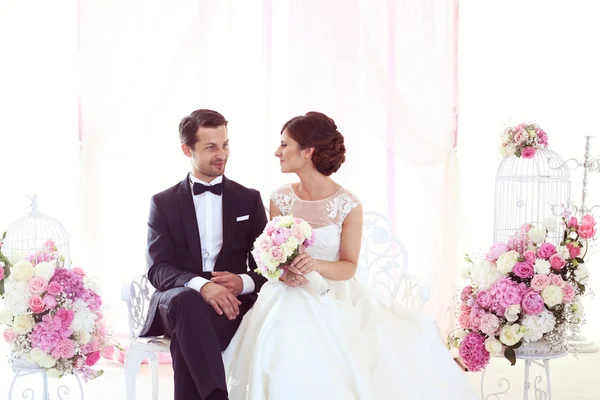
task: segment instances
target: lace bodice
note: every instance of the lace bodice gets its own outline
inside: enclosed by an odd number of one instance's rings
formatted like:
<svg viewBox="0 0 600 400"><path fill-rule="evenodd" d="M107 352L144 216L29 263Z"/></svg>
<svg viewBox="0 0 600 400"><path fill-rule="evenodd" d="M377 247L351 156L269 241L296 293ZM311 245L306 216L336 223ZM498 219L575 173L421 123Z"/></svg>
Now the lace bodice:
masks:
<svg viewBox="0 0 600 400"><path fill-rule="evenodd" d="M359 198L343 187L338 192L326 199L314 201L308 201L298 198L289 184L276 189L270 196L282 215L291 215L306 220L315 231L316 242L306 250L314 258L330 261L339 261L339 255L342 227L344 220L353 209L360 204Z"/></svg>

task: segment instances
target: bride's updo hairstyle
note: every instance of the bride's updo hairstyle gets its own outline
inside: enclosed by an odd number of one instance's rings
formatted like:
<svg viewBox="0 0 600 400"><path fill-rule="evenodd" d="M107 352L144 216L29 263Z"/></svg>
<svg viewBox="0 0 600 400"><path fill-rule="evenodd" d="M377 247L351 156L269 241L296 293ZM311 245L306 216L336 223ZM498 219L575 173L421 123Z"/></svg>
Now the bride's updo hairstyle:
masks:
<svg viewBox="0 0 600 400"><path fill-rule="evenodd" d="M337 171L345 160L346 149L344 143L344 137L337 129L335 122L330 118L324 114L317 112L309 112L304 115L295 117L286 122L281 129L281 133L286 130L291 138L299 144L301 150L313 147L314 151L311 159L317 170L324 175L329 176Z"/></svg>

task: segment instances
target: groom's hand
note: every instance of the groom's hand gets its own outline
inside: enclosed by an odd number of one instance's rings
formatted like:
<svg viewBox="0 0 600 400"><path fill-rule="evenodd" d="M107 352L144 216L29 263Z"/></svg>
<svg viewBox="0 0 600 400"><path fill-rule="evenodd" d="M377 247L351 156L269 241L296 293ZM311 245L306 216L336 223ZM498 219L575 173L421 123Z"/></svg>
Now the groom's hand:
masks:
<svg viewBox="0 0 600 400"><path fill-rule="evenodd" d="M231 291L223 286L212 282L208 282L202 286L200 293L207 304L211 305L217 314L221 315L225 314L229 320L235 319L239 313L239 306L241 303Z"/></svg>
<svg viewBox="0 0 600 400"><path fill-rule="evenodd" d="M230 290L235 296L239 296L242 292L243 288L243 282L242 278L238 275L227 271L213 271L211 281L224 287Z"/></svg>

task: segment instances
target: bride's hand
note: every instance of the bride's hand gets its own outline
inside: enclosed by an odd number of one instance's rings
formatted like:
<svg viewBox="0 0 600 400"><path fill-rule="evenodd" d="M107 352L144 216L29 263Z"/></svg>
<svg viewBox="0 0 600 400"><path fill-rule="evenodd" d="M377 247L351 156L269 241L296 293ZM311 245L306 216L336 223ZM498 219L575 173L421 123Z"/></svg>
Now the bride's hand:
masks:
<svg viewBox="0 0 600 400"><path fill-rule="evenodd" d="M302 285L308 285L308 281L303 277L288 270L287 270L280 276L279 280L289 286L294 287Z"/></svg>
<svg viewBox="0 0 600 400"><path fill-rule="evenodd" d="M301 253L292 261L289 267L289 270L294 273L300 275L305 275L313 271L319 271L319 266L318 261L306 253Z"/></svg>

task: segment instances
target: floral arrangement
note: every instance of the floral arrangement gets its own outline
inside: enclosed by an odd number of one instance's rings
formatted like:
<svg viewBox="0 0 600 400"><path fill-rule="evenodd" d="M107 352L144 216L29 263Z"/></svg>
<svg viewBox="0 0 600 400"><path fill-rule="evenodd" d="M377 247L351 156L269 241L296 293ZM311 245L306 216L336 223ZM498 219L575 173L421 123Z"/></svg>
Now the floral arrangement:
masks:
<svg viewBox="0 0 600 400"><path fill-rule="evenodd" d="M94 281L80 268L65 269L53 240L45 242L42 249L11 265L0 250L0 280L3 285L3 290L0 294L3 299L3 306L0 310L0 324L6 326L2 334L3 338L10 346L13 359L22 361L35 367L46 369L49 376L58 377L75 373L80 374L85 381L101 376L103 372L92 369L101 357L115 351L109 342L110 336L101 310L102 300L98 294Z"/></svg>
<svg viewBox="0 0 600 400"><path fill-rule="evenodd" d="M547 135L537 124L531 123L522 123L512 127L510 127L505 130L502 135L502 142L500 148L500 152L505 158L513 155L529 159L534 157L538 149L548 148L548 139Z"/></svg>
<svg viewBox="0 0 600 400"><path fill-rule="evenodd" d="M315 232L307 222L301 219L290 216L277 216L267 224L263 232L255 241L252 253L258 267L255 271L271 280L277 280L284 274L289 264L307 248L313 245L315 238ZM327 281L316 271L311 271L304 276L318 295L323 296L330 291L331 287Z"/></svg>
<svg viewBox="0 0 600 400"><path fill-rule="evenodd" d="M470 283L462 289L460 296L459 328L451 333L448 339L449 348L458 348L458 354L469 371L479 371L485 367L493 355L503 354L514 365L516 361L515 350L524 343L536 342L543 338L551 349L564 347L564 334L569 325L583 323L583 309L580 298L584 295L590 272L584 264L589 242L596 234L596 223L592 215L587 214L579 222L576 217L563 216L564 235L560 245L556 246L547 240L548 231L554 231L551 223L538 226L524 224L507 243L498 243L492 246L482 260L476 263L466 256L468 265L463 275Z"/></svg>
<svg viewBox="0 0 600 400"><path fill-rule="evenodd" d="M277 216L267 224L263 232L255 241L252 253L258 267L255 271L269 279L279 279L285 270L285 267L304 249L312 246L314 239L314 232L309 224L305 221L301 219L288 216Z"/></svg>

